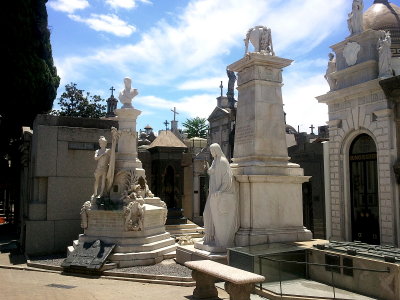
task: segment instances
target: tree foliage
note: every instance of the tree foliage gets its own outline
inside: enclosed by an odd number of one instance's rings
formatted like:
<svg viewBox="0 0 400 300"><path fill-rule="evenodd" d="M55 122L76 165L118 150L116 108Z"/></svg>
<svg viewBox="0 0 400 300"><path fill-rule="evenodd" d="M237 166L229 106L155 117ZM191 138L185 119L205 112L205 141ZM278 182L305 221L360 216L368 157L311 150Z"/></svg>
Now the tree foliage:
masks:
<svg viewBox="0 0 400 300"><path fill-rule="evenodd" d="M96 95L91 96L89 92L84 93L85 91L77 88L77 83L72 83L65 85L65 90L59 99L58 105L60 106L60 110L53 110L51 114L62 116L80 117L91 118L99 118L105 116L106 112L106 105L101 104L104 100L100 96Z"/></svg>
<svg viewBox="0 0 400 300"><path fill-rule="evenodd" d="M188 136L188 138L196 137L205 138L207 137L208 127L207 122L205 118L195 117L196 118L191 118L186 120L183 124L183 125Z"/></svg>
<svg viewBox="0 0 400 300"><path fill-rule="evenodd" d="M51 110L60 80L53 62L50 40L50 32L48 28L46 4L47 0L15 0L7 2L7 9L3 9L1 15L3 22L2 35L3 64L2 73L3 99L0 107L1 123L1 153L7 152L7 148L11 141L18 140L21 134L21 126L32 126L34 119L38 113L46 113Z"/></svg>

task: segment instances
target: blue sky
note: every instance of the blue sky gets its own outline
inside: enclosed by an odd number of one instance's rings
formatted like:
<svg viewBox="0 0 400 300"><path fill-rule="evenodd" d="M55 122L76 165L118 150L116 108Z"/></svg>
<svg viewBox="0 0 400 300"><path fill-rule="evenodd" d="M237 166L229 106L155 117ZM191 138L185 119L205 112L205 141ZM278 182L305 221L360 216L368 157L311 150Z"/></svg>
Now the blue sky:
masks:
<svg viewBox="0 0 400 300"><path fill-rule="evenodd" d="M314 97L328 92L328 85L324 79L330 46L342 40L349 35L346 20L351 8L352 0L157 0L50 0L47 4L48 17L54 61L61 79L57 99L65 89L64 86L71 82L77 83L78 88L108 99L111 85L116 88L116 95L123 87L123 77L132 77L132 85L140 91L131 104L142 112L137 121L137 131L149 124L157 131L164 128L163 121L173 119L172 108L177 107L179 126L188 118L199 116L207 118L216 106L216 99L220 94L220 80L227 88L226 66L242 58L244 53L244 37L249 28L258 25L263 25L271 28L274 49L277 56L295 60L293 64L285 69L283 75L283 95L284 109L287 114L287 123L300 130L310 132L309 126L325 125L328 118L326 104L319 104ZM373 0L364 0L364 11L373 4ZM56 109L58 99L53 102ZM390 2L398 4L398 0Z"/></svg>

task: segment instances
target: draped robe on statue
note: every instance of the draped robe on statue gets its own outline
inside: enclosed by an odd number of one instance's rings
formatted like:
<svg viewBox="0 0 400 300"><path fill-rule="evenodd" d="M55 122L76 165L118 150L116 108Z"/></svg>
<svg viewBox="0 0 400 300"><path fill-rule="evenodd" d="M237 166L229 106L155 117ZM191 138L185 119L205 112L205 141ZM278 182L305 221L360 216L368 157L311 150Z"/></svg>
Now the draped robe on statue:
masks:
<svg viewBox="0 0 400 300"><path fill-rule="evenodd" d="M235 234L239 227L238 201L235 192L235 187L234 178L228 161L222 153L218 145L219 150L213 150L219 153L214 158L212 165L208 170L209 177L209 195L205 207L203 215L205 232L204 244L219 247L229 247L234 246L234 242Z"/></svg>

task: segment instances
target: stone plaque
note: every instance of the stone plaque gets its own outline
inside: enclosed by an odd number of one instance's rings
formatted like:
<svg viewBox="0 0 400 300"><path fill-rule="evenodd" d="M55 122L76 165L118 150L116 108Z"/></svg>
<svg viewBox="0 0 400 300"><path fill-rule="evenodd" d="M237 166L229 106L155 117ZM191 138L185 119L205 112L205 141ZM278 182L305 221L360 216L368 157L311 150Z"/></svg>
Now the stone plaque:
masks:
<svg viewBox="0 0 400 300"><path fill-rule="evenodd" d="M71 268L84 269L96 271L100 270L106 261L106 260L111 253L115 246L115 244L106 244L99 240L94 241L96 242L87 242L78 244L77 248L64 260L61 266L65 268Z"/></svg>

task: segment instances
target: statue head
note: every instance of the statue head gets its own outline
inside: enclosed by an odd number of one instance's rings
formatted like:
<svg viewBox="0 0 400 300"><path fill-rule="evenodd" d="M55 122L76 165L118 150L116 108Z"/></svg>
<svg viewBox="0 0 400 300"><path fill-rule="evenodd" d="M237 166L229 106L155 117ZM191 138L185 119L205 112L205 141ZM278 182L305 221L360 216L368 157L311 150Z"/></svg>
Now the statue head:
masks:
<svg viewBox="0 0 400 300"><path fill-rule="evenodd" d="M331 51L328 55L330 61L332 61L334 57L334 55Z"/></svg>
<svg viewBox="0 0 400 300"><path fill-rule="evenodd" d="M210 145L210 151L212 156L214 157L223 156L225 157L219 144L218 143L214 143Z"/></svg>
<svg viewBox="0 0 400 300"><path fill-rule="evenodd" d="M131 89L131 82L132 82L131 78L127 77L125 77L124 80L125 88L129 90Z"/></svg>
<svg viewBox="0 0 400 300"><path fill-rule="evenodd" d="M106 147L107 145L107 140L104 136L100 136L99 141L100 148L101 147Z"/></svg>

